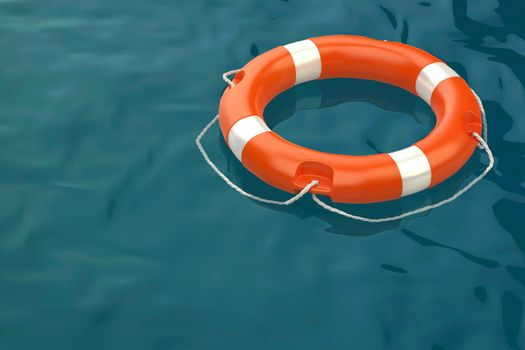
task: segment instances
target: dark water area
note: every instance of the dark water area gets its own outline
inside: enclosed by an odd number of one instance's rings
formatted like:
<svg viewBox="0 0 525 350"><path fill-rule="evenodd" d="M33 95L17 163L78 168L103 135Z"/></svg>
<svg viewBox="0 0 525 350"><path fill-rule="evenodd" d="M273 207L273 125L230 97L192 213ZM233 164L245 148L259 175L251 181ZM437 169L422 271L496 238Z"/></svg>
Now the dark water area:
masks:
<svg viewBox="0 0 525 350"><path fill-rule="evenodd" d="M525 349L524 301L525 293L525 1L480 0L412 1L357 0L349 1L62 1L0 0L0 194L0 349L514 349ZM494 170L473 189L449 205L402 221L379 224L358 223L324 211L307 198L287 208L257 204L232 191L208 168L195 146L194 138L216 113L224 86L220 73L243 65L252 58L276 46L316 35L352 34L407 43L439 56L461 75L481 97L488 115L488 140L496 159ZM387 152L406 147L428 134L436 119L426 104L409 93L387 85L364 81L338 79L302 84L276 97L264 111L270 127L293 142L322 151L355 154ZM343 209L373 217L393 215L447 198L485 168L487 158L478 150L464 168L448 181L428 191L396 201L370 205L340 205ZM253 194L283 200L290 195L271 188L246 171L227 149L218 128L212 129L203 142L213 160L233 179Z"/></svg>

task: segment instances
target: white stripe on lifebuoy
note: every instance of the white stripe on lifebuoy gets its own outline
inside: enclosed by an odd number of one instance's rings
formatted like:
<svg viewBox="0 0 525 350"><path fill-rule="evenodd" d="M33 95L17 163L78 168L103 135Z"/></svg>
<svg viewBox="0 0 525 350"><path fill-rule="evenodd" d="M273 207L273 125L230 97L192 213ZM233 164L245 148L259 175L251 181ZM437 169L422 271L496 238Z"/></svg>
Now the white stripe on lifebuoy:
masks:
<svg viewBox="0 0 525 350"><path fill-rule="evenodd" d="M237 121L231 128L228 134L228 144L230 148L236 157L242 162L242 153L245 146L248 142L256 136L263 133L271 131L261 117L254 115L252 116L248 116L244 118Z"/></svg>
<svg viewBox="0 0 525 350"><path fill-rule="evenodd" d="M319 51L317 47L313 41L307 39L284 45L291 55L295 66L296 76L295 85L305 82L317 79L320 77L321 71L321 59Z"/></svg>
<svg viewBox="0 0 525 350"><path fill-rule="evenodd" d="M430 104L432 94L435 89L439 83L446 79L459 76L458 74L447 65L443 62L435 62L424 67L420 72L416 80L416 91L419 96L429 104Z"/></svg>
<svg viewBox="0 0 525 350"><path fill-rule="evenodd" d="M428 159L422 150L414 145L407 148L394 152L388 153L391 158L395 161L400 173L402 180L402 192L401 196L404 196L412 194L422 190L428 188L431 182L431 168Z"/></svg>

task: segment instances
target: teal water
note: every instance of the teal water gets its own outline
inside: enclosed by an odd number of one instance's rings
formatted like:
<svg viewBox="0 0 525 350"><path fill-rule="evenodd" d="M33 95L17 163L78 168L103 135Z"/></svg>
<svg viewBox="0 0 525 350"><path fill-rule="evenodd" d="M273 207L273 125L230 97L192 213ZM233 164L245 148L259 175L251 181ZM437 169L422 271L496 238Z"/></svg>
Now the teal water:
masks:
<svg viewBox="0 0 525 350"><path fill-rule="evenodd" d="M0 2L0 194L0 349L508 349L525 349L523 303L525 299L525 34L523 1L465 0L391 2L386 0L320 1L65 1L6 0ZM206 166L194 143L195 136L215 114L224 85L220 73L241 66L256 55L284 43L327 34L353 34L404 42L431 52L451 65L480 94L488 114L489 141L496 158L495 170L463 197L445 207L399 222L372 225L347 220L321 210L308 198L286 209L260 205L233 192ZM335 80L303 84L275 98L264 113L270 125L288 139L306 146L330 152L361 154L392 151L412 144L430 131L435 119L426 105L407 92L382 84L351 80ZM341 207L371 217L394 215L449 196L484 168L487 158L478 151L455 177L431 190L399 201L373 205ZM225 145L216 127L203 142L215 162L247 190L265 197L283 199L290 195L272 189L243 169Z"/></svg>

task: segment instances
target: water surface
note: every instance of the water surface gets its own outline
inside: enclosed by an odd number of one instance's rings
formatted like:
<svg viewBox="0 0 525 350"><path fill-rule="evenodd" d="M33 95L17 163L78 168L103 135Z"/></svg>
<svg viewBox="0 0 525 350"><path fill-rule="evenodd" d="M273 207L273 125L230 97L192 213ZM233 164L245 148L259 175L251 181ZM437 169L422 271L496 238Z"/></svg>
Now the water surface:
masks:
<svg viewBox="0 0 525 350"><path fill-rule="evenodd" d="M525 97L525 27L522 19L525 7L521 1L330 1L98 1L88 2L13 0L0 2L0 143L0 348L10 349L525 349L523 305L525 293ZM278 45L327 34L353 34L408 43L428 51L446 61L478 92L488 113L489 141L496 158L495 170L455 203L403 221L374 225L355 222L327 213L307 199L285 209L253 203L231 190L204 163L194 144L194 137L215 114L224 85L219 75ZM352 80L305 83L277 97L264 112L272 128L294 142L325 151L355 154L386 152L408 146L430 132L435 119L428 107L409 93L381 84ZM446 198L484 168L487 158L478 151L455 177L427 192L389 203L341 208L372 217L391 215ZM283 199L289 196L266 185L242 168L226 147L217 127L203 142L216 163L247 190L269 198Z"/></svg>

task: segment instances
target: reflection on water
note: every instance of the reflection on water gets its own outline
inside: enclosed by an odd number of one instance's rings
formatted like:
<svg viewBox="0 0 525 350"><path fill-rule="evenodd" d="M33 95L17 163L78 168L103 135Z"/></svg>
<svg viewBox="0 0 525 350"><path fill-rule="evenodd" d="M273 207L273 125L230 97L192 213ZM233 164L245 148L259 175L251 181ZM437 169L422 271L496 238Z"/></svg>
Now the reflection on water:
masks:
<svg viewBox="0 0 525 350"><path fill-rule="evenodd" d="M502 319L507 340L507 342L511 349L520 349L520 346L518 342L519 338L523 314L523 304L521 300L514 293L510 291L505 291L502 297Z"/></svg>
<svg viewBox="0 0 525 350"><path fill-rule="evenodd" d="M473 255L467 252L460 249L445 245L425 238L418 235L411 231L406 229L400 230L408 237L413 240L417 243L423 246L430 247L435 247L447 249L451 250L458 253L466 259L474 263L482 266L488 268L496 268L502 266L497 262L492 260L479 257Z"/></svg>

